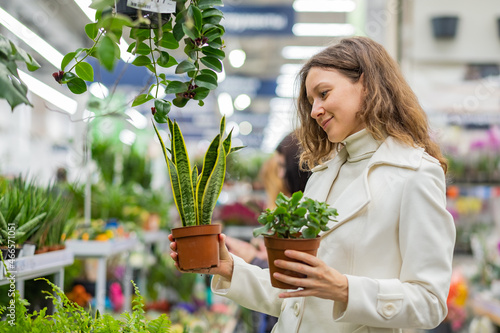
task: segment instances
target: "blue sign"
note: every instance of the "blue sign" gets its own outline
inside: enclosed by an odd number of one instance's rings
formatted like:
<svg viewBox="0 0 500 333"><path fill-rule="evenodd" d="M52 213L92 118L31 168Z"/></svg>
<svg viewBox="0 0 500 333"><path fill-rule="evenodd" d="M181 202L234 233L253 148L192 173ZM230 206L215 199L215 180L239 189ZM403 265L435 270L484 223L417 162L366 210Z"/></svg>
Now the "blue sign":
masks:
<svg viewBox="0 0 500 333"><path fill-rule="evenodd" d="M269 34L292 35L292 29L295 19L295 10L290 6L226 6L219 8L224 12L224 17L221 23L225 28L225 34L230 35L250 35Z"/></svg>

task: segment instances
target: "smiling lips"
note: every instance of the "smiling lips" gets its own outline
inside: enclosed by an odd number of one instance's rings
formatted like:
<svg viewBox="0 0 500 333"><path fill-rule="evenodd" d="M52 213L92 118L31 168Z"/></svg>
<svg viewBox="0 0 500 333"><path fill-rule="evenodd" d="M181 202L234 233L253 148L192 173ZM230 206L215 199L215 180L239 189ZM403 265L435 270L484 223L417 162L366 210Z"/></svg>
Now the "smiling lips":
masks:
<svg viewBox="0 0 500 333"><path fill-rule="evenodd" d="M324 121L323 121L321 125L324 130L325 128L325 127L333 117L332 117L330 118L329 118Z"/></svg>

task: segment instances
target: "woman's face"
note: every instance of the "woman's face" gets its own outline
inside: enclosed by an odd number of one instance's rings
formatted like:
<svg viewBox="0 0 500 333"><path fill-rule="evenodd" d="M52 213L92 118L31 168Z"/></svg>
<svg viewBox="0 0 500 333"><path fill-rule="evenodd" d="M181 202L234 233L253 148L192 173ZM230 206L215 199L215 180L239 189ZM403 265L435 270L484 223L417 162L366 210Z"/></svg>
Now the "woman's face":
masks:
<svg viewBox="0 0 500 333"><path fill-rule="evenodd" d="M363 77L355 83L335 69L325 69L318 67L313 67L308 72L305 83L307 98L312 107L311 112L311 116L323 129L327 134L329 141L336 143L341 142L350 135L364 128L364 125L356 114L360 109L362 104L363 88L362 81Z"/></svg>

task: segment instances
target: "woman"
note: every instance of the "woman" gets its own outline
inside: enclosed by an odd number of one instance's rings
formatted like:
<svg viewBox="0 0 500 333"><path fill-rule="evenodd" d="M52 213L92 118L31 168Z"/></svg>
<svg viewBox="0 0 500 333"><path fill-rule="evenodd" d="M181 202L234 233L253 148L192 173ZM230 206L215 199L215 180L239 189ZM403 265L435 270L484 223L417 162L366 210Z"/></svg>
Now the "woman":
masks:
<svg viewBox="0 0 500 333"><path fill-rule="evenodd" d="M239 258L228 254L221 235L221 261L219 267L211 270L213 291L249 308L280 317L273 332L401 332L402 328L428 329L437 326L447 315L446 300L450 282L455 234L453 219L445 208L445 180L446 162L435 143L430 140L427 119L413 92L404 79L396 63L381 46L368 38L356 37L345 39L314 56L305 64L300 73L300 91L298 99L299 137L303 147L302 160L313 172L307 183L305 196L325 201L338 210L338 221L330 224L331 229L323 234L317 257L289 250L285 254L308 264L277 260L277 266L305 274L307 278L293 278L276 273L275 278L302 288L288 291L271 288L267 271L245 263ZM173 260L177 259L174 241L171 245Z"/></svg>

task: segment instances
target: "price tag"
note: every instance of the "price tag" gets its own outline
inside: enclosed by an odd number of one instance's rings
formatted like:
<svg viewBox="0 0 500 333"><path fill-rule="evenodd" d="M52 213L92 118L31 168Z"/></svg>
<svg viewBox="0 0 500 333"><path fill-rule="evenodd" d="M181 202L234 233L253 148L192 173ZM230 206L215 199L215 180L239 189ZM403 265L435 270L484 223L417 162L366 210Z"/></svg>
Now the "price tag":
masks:
<svg viewBox="0 0 500 333"><path fill-rule="evenodd" d="M159 13L175 13L176 2L173 0L127 0L127 6L130 7L147 11Z"/></svg>

